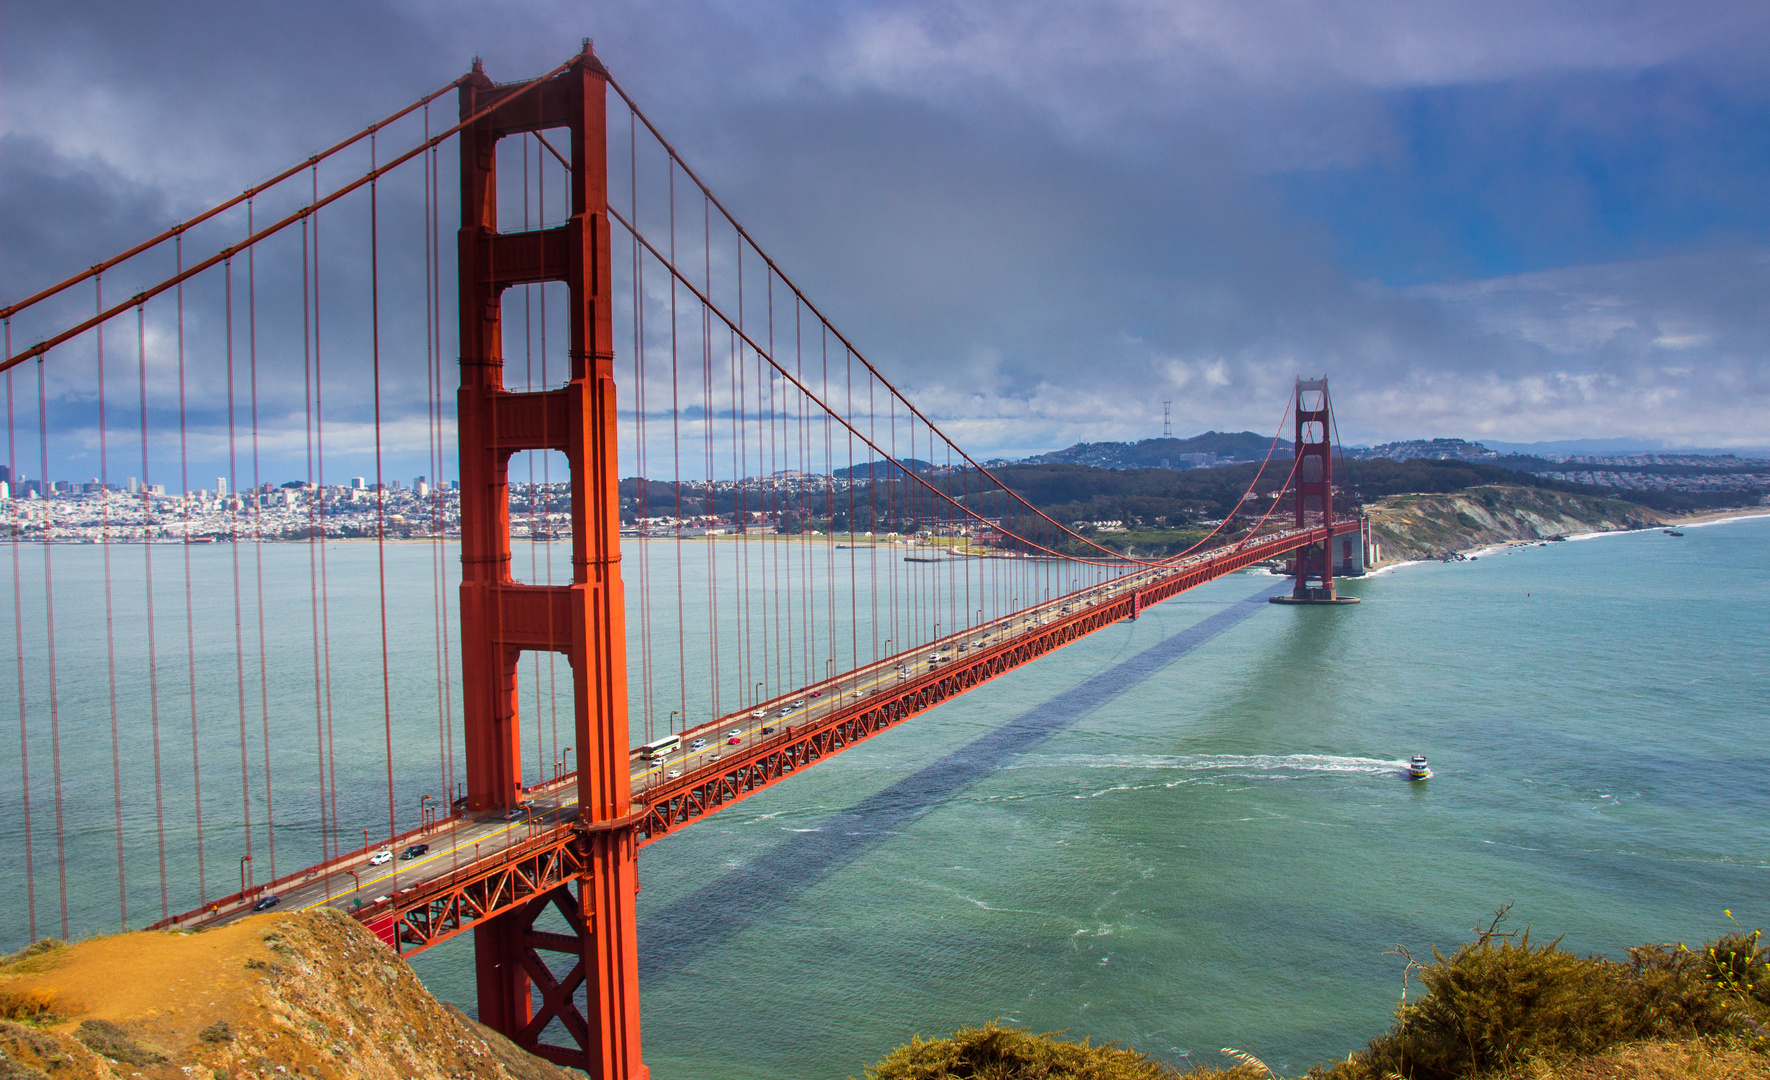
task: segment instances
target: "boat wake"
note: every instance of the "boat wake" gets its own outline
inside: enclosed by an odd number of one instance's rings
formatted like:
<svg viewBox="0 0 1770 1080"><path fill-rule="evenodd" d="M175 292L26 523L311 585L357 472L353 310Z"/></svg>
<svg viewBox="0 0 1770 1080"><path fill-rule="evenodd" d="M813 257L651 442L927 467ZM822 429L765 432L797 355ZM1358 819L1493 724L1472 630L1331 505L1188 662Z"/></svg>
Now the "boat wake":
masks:
<svg viewBox="0 0 1770 1080"><path fill-rule="evenodd" d="M1015 767L1174 770L1198 772L1283 774L1288 773L1331 773L1369 775L1406 774L1408 761L1337 755L1293 754L1289 755L1105 755L1093 756L1071 755L1029 758Z"/></svg>

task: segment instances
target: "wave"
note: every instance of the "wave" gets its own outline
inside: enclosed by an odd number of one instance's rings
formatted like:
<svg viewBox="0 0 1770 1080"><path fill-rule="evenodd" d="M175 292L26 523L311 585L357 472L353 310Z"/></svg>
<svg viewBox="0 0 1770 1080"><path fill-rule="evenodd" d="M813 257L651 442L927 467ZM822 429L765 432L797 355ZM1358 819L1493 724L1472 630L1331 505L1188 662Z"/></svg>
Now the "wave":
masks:
<svg viewBox="0 0 1770 1080"><path fill-rule="evenodd" d="M1407 759L1393 760L1353 756L1316 754L1263 755L1140 755L1107 754L1094 756L1074 755L1029 758L1015 768L1038 767L1059 767L1238 772L1290 772L1384 775L1408 768Z"/></svg>

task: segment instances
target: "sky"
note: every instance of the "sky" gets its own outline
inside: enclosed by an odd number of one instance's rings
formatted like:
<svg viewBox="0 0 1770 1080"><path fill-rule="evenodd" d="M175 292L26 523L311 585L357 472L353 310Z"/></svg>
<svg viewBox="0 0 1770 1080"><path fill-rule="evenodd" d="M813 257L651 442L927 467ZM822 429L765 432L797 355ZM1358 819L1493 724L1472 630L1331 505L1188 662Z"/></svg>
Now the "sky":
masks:
<svg viewBox="0 0 1770 1080"><path fill-rule="evenodd" d="M1633 438L1645 446L1762 447L1770 443L1770 199L1770 6L1747 2L1296 2L1092 0L953 3L703 0L589 3L319 1L295 6L172 0L154 5L22 0L0 10L0 294L12 301L226 197L462 73L475 55L498 81L541 74L593 37L597 52L758 240L869 357L977 457L1022 456L1085 441L1153 437L1169 400L1176 432L1275 428L1294 377L1327 374L1346 444L1441 436L1508 441ZM80 396L51 374L48 395Z"/></svg>

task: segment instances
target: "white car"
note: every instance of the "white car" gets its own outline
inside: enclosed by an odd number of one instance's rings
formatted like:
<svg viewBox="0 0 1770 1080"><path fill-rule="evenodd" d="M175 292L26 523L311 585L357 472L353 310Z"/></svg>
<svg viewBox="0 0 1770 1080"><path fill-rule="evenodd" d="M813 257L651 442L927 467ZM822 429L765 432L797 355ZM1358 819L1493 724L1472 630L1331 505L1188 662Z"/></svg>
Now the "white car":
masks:
<svg viewBox="0 0 1770 1080"><path fill-rule="evenodd" d="M672 779L679 778L681 774L680 770L676 770L672 769L666 775L666 779Z"/></svg>
<svg viewBox="0 0 1770 1080"><path fill-rule="evenodd" d="M691 742L690 747L691 750L701 750L706 746L706 742L705 738L697 738Z"/></svg>
<svg viewBox="0 0 1770 1080"><path fill-rule="evenodd" d="M382 849L371 856L368 861L369 865L380 866L393 860L393 852L389 849Z"/></svg>
<svg viewBox="0 0 1770 1080"><path fill-rule="evenodd" d="M734 728L726 733L726 738L741 738L743 734L742 730Z"/></svg>
<svg viewBox="0 0 1770 1080"><path fill-rule="evenodd" d="M765 718L768 714L767 709L758 709L751 713L752 718L759 719Z"/></svg>

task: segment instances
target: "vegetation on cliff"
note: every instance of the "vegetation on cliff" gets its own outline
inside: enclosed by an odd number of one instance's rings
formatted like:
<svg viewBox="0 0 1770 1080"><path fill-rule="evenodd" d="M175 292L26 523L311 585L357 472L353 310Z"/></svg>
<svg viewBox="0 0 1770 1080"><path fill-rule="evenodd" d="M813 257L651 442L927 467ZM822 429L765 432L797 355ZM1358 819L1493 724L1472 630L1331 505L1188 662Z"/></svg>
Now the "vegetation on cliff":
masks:
<svg viewBox="0 0 1770 1080"><path fill-rule="evenodd" d="M1597 497L1509 485L1479 486L1449 494L1408 494L1389 497L1365 507L1385 562L1424 559L1474 547L1591 532L1651 527L1666 520L1660 515L1639 505L1612 498Z"/></svg>
<svg viewBox="0 0 1770 1080"><path fill-rule="evenodd" d="M1558 1076L1571 1080L1770 1080L1770 963L1758 932L1737 932L1695 951L1680 945L1647 945L1630 951L1627 961L1575 955L1558 942L1534 944L1529 933L1499 933L1504 908L1486 930L1447 958L1435 950L1430 963L1417 963L1405 951L1404 995L1391 1030L1341 1062L1310 1069L1309 1080L1546 1080ZM1160 1080L1271 1080L1276 1074L1251 1054L1225 1048L1231 1068L1197 1067L1185 1074L1126 1048L1075 1043L990 1024L942 1039L914 1040L866 1071L869 1080ZM1408 990L1417 984L1426 992L1410 1002Z"/></svg>
<svg viewBox="0 0 1770 1080"><path fill-rule="evenodd" d="M575 1075L529 1055L426 992L403 961L344 914L322 908L246 919L211 932L132 932L78 943L43 942L0 960L0 1080L239 1080L246 1078L564 1080ZM1404 952L1404 989L1392 1029L1340 1062L1310 1069L1310 1080L1649 1080L1770 1080L1770 960L1758 931L1732 933L1702 948L1647 944L1618 961L1533 942L1529 933L1500 933L1498 917L1468 945L1420 964ZM864 1071L870 1080L1272 1080L1275 1074L1250 1053L1224 1049L1226 1070L1199 1065L1187 1073L1126 1047L1031 1033L991 1023L943 1038L912 1040Z"/></svg>
<svg viewBox="0 0 1770 1080"><path fill-rule="evenodd" d="M70 944L42 942L0 963L0 1080L95 1080L130 1077L152 1080L241 1080L245 1077L386 1080L433 1077L484 1080L565 1080L578 1076L532 1056L430 996L401 959L347 915L325 907L294 913L257 916L202 933L137 931Z"/></svg>

